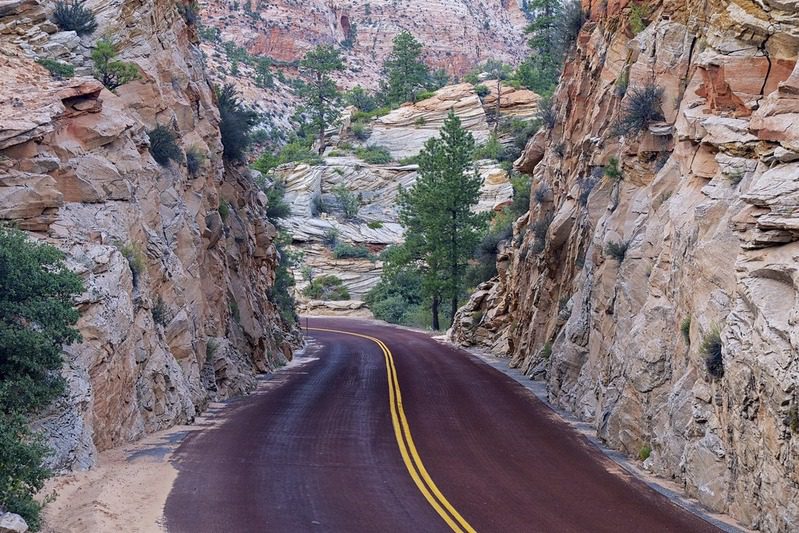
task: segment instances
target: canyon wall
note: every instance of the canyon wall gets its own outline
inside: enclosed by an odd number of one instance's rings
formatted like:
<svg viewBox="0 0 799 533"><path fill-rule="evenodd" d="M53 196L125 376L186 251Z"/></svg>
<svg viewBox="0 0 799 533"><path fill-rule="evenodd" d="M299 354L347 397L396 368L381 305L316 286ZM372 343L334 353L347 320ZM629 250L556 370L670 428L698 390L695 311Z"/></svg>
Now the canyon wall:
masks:
<svg viewBox="0 0 799 533"><path fill-rule="evenodd" d="M68 265L84 278L87 290L79 298L81 342L67 348L65 371L69 390L40 421L55 451L50 464L58 469L90 467L99 451L135 440L146 433L189 421L211 401L252 391L257 375L285 362L301 340L289 317L268 301L280 257L273 242L278 230L266 219L266 199L248 170L223 162L215 95L206 77L195 28L187 24L172 0L91 0L84 4L96 14L99 28L89 37L61 31L49 20L53 2L13 0L0 2L0 191L0 220L14 223L36 239L54 244L67 254ZM90 52L100 38L112 39L120 59L137 65L138 79L111 92L91 76ZM191 148L204 156L198 172L189 173L184 163L157 164L150 154L148 131L160 124L176 132L182 152ZM34 62L34 58L52 58L75 65L76 77L59 81Z"/></svg>
<svg viewBox="0 0 799 533"><path fill-rule="evenodd" d="M590 14L566 66L553 101L556 124L532 138L516 167L534 177L530 211L515 223L514 237L498 256L499 276L481 286L458 316L450 338L510 358L510 364L547 383L550 402L592 423L604 442L644 461L642 466L661 476L675 480L704 505L763 531L795 531L799 526L799 420L797 389L799 374L799 262L799 68L795 65L799 48L799 3L794 0L703 0L646 2L644 7L618 0L583 3ZM618 136L613 128L638 91L650 82L663 89L662 121L651 122L641 134ZM704 349L719 334L723 369L708 367Z"/></svg>

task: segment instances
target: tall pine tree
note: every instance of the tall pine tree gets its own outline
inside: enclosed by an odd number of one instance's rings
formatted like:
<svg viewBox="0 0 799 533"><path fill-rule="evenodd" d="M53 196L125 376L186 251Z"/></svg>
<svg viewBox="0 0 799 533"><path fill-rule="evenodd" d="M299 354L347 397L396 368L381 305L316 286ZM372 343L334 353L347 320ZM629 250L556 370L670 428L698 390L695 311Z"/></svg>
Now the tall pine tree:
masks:
<svg viewBox="0 0 799 533"><path fill-rule="evenodd" d="M300 62L300 69L306 79L299 92L304 103L304 107L310 118L311 127L318 133L319 154L323 153L326 146L325 131L339 116L340 93L335 82L331 77L331 73L344 68L339 50L329 45L321 45L308 52Z"/></svg>
<svg viewBox="0 0 799 533"><path fill-rule="evenodd" d="M429 79L429 72L427 67L421 60L422 45L408 31L403 31L394 38L392 53L383 64L387 78L388 88L388 100L393 103L401 103L409 101L415 101L415 97L418 91L424 88Z"/></svg>
<svg viewBox="0 0 799 533"><path fill-rule="evenodd" d="M439 329L439 306L443 299L450 299L452 317L457 310L459 299L464 288L464 275L468 262L486 227L487 216L472 211L479 199L481 180L474 167L473 160L475 142L472 134L463 128L459 119L451 110L438 137L428 140L419 156L419 178L409 190L399 193L400 221L406 229L406 246L409 256L422 266L423 290L432 299L433 329Z"/></svg>

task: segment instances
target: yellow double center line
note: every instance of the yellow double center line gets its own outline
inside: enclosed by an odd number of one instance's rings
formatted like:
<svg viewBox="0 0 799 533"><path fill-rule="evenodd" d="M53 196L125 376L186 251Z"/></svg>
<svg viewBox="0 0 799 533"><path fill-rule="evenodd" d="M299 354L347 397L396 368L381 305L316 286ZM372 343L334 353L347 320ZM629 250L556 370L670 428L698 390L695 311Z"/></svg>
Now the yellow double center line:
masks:
<svg viewBox="0 0 799 533"><path fill-rule="evenodd" d="M466 520L459 514L444 496L433 481L423 464L414 443L403 407L401 394L396 370L392 353L380 339L366 335L345 331L331 329L310 327L311 330L342 334L367 339L377 344L381 349L384 355L387 372L390 409L395 436L404 463L415 484L428 502L453 531L461 533L477 533Z"/></svg>

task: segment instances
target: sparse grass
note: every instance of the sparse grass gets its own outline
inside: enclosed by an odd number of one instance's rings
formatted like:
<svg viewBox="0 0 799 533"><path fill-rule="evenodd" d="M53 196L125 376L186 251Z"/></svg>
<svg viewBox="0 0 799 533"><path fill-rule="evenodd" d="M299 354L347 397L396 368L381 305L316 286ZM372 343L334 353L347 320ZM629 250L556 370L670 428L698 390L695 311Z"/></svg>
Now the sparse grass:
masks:
<svg viewBox="0 0 799 533"><path fill-rule="evenodd" d="M619 263L622 263L626 255L629 246L629 242L625 241L615 242L617 241L609 241L606 245L605 251L606 255L614 259Z"/></svg>
<svg viewBox="0 0 799 533"><path fill-rule="evenodd" d="M73 65L46 58L36 60L36 62L48 70L51 75L57 80L72 78L74 75L75 70Z"/></svg>
<svg viewBox="0 0 799 533"><path fill-rule="evenodd" d="M686 316L681 322L680 327L680 331L686 343L686 344L690 344L690 332L691 324L692 320L690 316Z"/></svg>
<svg viewBox="0 0 799 533"><path fill-rule="evenodd" d="M134 287L138 286L138 283L146 267L144 256L140 249L135 244L130 243L117 246L120 252L127 261L127 262L132 274L132 279Z"/></svg>
<svg viewBox="0 0 799 533"><path fill-rule="evenodd" d="M664 89L650 82L642 87L635 87L629 90L625 98L625 102L614 128L614 133L618 135L636 135L646 131L650 123L664 118L661 109Z"/></svg>
<svg viewBox="0 0 799 533"><path fill-rule="evenodd" d="M724 375L724 367L722 355L722 343L720 335L720 329L714 328L704 336L700 349L700 353L704 358L707 371L714 378L722 378Z"/></svg>

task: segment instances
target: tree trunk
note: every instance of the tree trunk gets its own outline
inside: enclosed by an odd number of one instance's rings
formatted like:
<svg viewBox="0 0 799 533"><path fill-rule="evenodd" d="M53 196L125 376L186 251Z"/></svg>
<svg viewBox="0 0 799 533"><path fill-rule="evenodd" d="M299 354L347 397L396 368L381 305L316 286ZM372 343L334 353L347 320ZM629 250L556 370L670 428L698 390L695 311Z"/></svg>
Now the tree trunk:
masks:
<svg viewBox="0 0 799 533"><path fill-rule="evenodd" d="M495 118L494 131L494 135L498 134L497 133L498 127L500 120L500 109L501 87L501 83L500 79L501 77L498 73L497 78L497 84L496 107Z"/></svg>
<svg viewBox="0 0 799 533"><path fill-rule="evenodd" d="M439 315L439 311L440 299L438 295L434 295L432 301L431 312L432 310L432 329L436 330L440 330Z"/></svg>
<svg viewBox="0 0 799 533"><path fill-rule="evenodd" d="M452 296L451 305L451 315L453 322L456 313L458 309L458 298L457 294L456 294Z"/></svg>

